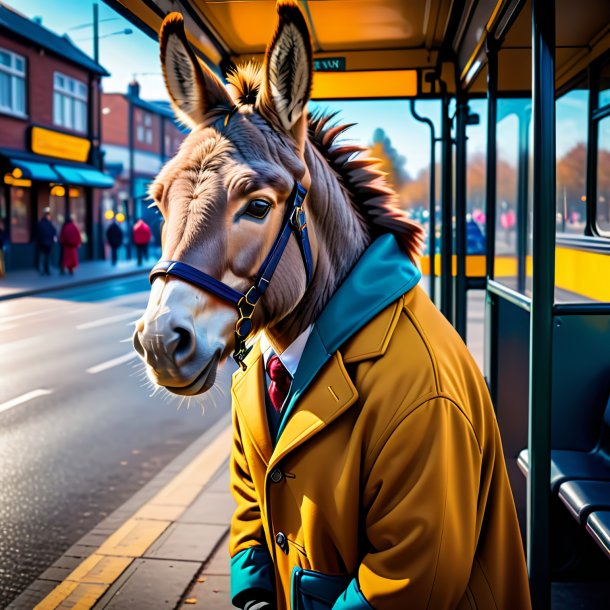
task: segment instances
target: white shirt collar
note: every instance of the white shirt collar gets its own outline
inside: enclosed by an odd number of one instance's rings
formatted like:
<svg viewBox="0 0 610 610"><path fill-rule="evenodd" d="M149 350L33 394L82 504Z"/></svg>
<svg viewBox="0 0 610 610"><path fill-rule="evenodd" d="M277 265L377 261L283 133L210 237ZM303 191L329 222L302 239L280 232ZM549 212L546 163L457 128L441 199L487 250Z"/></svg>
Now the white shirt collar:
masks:
<svg viewBox="0 0 610 610"><path fill-rule="evenodd" d="M313 327L313 325L309 325L282 353L277 354L282 363L293 378L296 372L306 344ZM260 346L263 357L265 368L270 357L275 351L267 335L263 332L260 339Z"/></svg>

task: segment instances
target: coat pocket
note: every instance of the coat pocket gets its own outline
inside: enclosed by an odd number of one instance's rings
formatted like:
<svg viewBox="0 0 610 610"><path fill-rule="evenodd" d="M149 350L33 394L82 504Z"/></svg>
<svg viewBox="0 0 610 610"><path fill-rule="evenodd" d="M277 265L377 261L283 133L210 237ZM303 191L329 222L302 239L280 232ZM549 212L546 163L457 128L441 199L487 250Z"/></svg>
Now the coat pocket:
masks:
<svg viewBox="0 0 610 610"><path fill-rule="evenodd" d="M291 595L291 610L327 610L331 608L339 597L347 587L350 581L350 577L341 575L337 576L328 575L318 572L295 567L292 572Z"/></svg>

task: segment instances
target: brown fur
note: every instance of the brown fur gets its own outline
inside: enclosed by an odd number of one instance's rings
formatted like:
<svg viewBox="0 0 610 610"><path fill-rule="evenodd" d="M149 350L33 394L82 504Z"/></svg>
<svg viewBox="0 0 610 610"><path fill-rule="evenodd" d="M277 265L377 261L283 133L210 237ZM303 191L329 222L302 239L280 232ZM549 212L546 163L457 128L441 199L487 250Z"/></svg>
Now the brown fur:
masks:
<svg viewBox="0 0 610 610"><path fill-rule="evenodd" d="M291 239L253 321L255 329L266 328L280 350L313 322L371 241L384 232L394 233L406 254L414 260L421 242L422 228L411 222L397 204L397 196L376 166L378 161L363 156L364 147L339 144L338 138L349 126L331 124L335 115L316 115L308 119L306 112L298 111L303 89L292 76L303 73L303 63L294 74L288 72L288 105L275 107L269 79L269 59L284 25L292 38L306 37L297 42L301 62L307 63L311 79L311 48L305 19L292 1L278 3L279 22L264 67L246 63L228 76L228 90L238 109L226 120L228 109L205 68L196 63L195 91L184 91L188 106L189 96L203 100L203 107L189 117L197 124L176 155L162 170L150 190L166 220L164 258L185 261L244 291L248 287L275 239L281 222L283 206L296 179L309 188L306 204L316 271L307 291L302 260L296 241ZM264 223L256 223L239 215L250 194L261 188L274 207ZM178 31L181 21L173 16L161 33L161 51L167 48L166 36ZM286 73L287 63L274 67ZM178 70L188 70L182 59ZM293 61L290 52L281 61ZM311 81L305 89L308 97ZM186 44L183 32L179 39Z"/></svg>

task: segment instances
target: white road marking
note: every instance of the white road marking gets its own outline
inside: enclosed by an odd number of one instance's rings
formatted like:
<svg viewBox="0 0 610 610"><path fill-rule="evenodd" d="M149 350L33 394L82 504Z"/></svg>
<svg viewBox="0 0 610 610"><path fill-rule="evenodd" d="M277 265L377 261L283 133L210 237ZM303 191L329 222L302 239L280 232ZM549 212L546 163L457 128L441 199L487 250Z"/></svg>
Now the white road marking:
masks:
<svg viewBox="0 0 610 610"><path fill-rule="evenodd" d="M21 395L6 402L0 404L0 412L3 412L39 397L51 394L54 391L47 389L36 389Z"/></svg>
<svg viewBox="0 0 610 610"><path fill-rule="evenodd" d="M58 308L46 308L48 309L43 309L29 312L25 313L3 316L0 319L0 323L5 323L26 318L40 315L55 311Z"/></svg>
<svg viewBox="0 0 610 610"><path fill-rule="evenodd" d="M85 371L90 374L96 374L106 370L113 367L123 364L137 357L137 353L133 351L129 353L124 355L99 364L89 368Z"/></svg>
<svg viewBox="0 0 610 610"><path fill-rule="evenodd" d="M76 327L77 330L86 330L98 327L131 318L134 323L145 310L139 310L137 311L131 311L126 313L108 317L96 320L78 325Z"/></svg>
<svg viewBox="0 0 610 610"><path fill-rule="evenodd" d="M33 336L9 342L0 343L0 354L4 354L7 349L11 349L19 347L23 347L30 346L42 342L42 336Z"/></svg>

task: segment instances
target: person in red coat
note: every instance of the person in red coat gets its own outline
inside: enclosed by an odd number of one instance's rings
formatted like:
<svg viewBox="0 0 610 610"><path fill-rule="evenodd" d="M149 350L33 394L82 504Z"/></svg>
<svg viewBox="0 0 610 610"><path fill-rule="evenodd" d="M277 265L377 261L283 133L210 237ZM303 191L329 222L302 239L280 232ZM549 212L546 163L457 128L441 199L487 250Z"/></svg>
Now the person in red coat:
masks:
<svg viewBox="0 0 610 610"><path fill-rule="evenodd" d="M134 225L132 230L133 240L137 250L137 262L138 266L141 266L144 258L148 259L148 245L151 239L151 229L143 219L138 219Z"/></svg>
<svg viewBox="0 0 610 610"><path fill-rule="evenodd" d="M78 248L82 242L80 231L72 220L70 216L68 216L61 230L59 239L60 243L63 247L63 252L61 264L62 270L67 268L70 274L74 274L74 270L78 265L79 261L78 256Z"/></svg>

